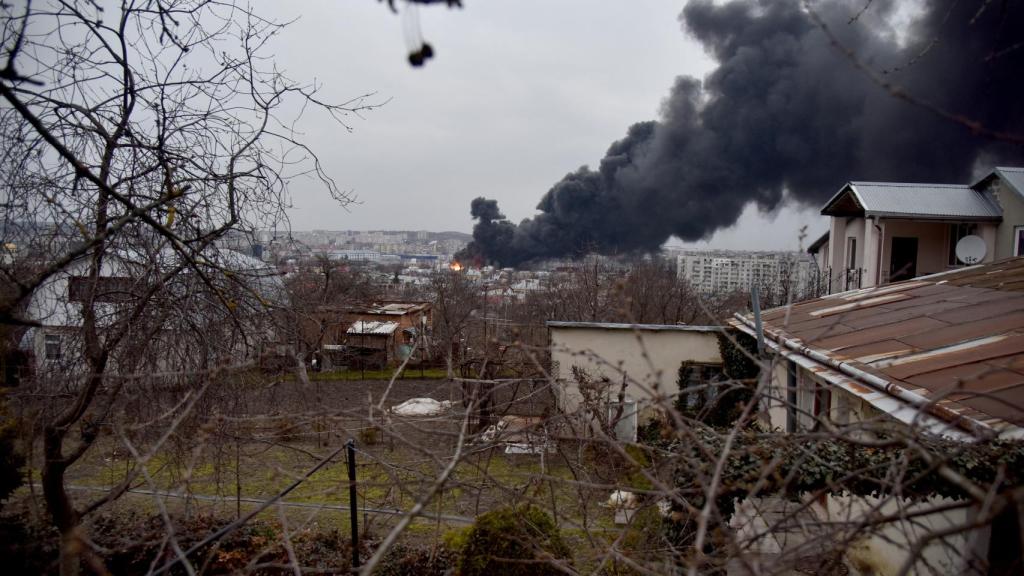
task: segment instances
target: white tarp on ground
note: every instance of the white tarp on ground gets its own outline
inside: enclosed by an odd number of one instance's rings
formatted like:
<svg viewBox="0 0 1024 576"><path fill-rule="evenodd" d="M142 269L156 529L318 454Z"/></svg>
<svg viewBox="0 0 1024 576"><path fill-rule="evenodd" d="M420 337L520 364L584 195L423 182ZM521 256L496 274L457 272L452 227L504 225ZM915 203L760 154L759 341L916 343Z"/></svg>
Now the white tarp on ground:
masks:
<svg viewBox="0 0 1024 576"><path fill-rule="evenodd" d="M440 401L430 398L413 398L391 408L393 414L401 416L431 416L441 414L451 409L452 405L452 401Z"/></svg>

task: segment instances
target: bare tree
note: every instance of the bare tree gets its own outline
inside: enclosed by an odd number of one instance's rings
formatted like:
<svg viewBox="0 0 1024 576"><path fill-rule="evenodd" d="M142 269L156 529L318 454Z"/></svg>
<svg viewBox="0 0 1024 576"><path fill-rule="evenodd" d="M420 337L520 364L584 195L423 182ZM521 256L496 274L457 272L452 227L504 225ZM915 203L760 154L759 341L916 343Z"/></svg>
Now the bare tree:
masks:
<svg viewBox="0 0 1024 576"><path fill-rule="evenodd" d="M340 343L343 332L348 326L346 321L350 312L359 306L371 302L378 294L378 288L363 271L331 259L325 254L318 254L307 261L299 264L299 268L286 282L289 300L278 313L282 335L292 353L293 368L300 381L308 383L306 367L316 355L322 367L323 345Z"/></svg>
<svg viewBox="0 0 1024 576"><path fill-rule="evenodd" d="M94 503L74 505L66 489L66 472L88 452L110 419L126 379L162 353L160 336L206 348L217 339L210 326L231 326L246 345L265 336L245 329L237 320L244 307L238 293L255 296L248 300L266 305L266 299L231 267L210 256L216 240L232 229L252 230L282 220L290 179L310 175L343 204L351 200L321 168L314 153L297 139L291 121L280 114L307 108L344 124L345 115L372 107L361 97L339 105L322 101L315 86L292 81L265 59L262 51L280 26L233 2L141 0L109 8L90 1L56 1L0 5L4 64L0 93L7 106L0 110L0 182L4 195L4 237L26 253L41 254L28 276L5 264L0 272L14 289L0 313L11 322L42 323L40 318L15 318L18 307L48 287L74 311L68 323L76 344L51 376L67 391L43 423L42 489L52 520L62 536L61 573L77 573L80 552L96 561L79 529L82 517L122 493L127 482ZM165 367L201 375L196 395L225 364L224 356L196 355L192 349L180 357L203 361Z"/></svg>
<svg viewBox="0 0 1024 576"><path fill-rule="evenodd" d="M479 309L481 302L481 290L474 282L456 270L437 271L430 279L430 288L433 298L434 342L444 347L443 353L446 361L449 376L453 375L456 360L460 362L468 327L474 311Z"/></svg>

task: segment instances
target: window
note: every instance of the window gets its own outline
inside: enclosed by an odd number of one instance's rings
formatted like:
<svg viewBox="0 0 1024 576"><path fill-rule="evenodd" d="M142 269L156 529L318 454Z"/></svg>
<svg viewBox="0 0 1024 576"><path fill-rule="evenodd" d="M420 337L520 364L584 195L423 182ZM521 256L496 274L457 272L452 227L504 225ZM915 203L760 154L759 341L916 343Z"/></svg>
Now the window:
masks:
<svg viewBox="0 0 1024 576"><path fill-rule="evenodd" d="M815 431L823 420L830 418L832 396L830 386L818 382L791 362L788 368L787 399L787 432L806 431Z"/></svg>
<svg viewBox="0 0 1024 576"><path fill-rule="evenodd" d="M956 258L956 245L961 239L967 236L976 234L977 230L977 224L963 223L950 224L949 229L948 258L948 266L960 266L965 265Z"/></svg>
<svg viewBox="0 0 1024 576"><path fill-rule="evenodd" d="M851 270L857 268L856 261L856 246L857 242L855 237L849 237L847 240L847 269Z"/></svg>
<svg viewBox="0 0 1024 576"><path fill-rule="evenodd" d="M1014 256L1020 256L1024 255L1024 226L1016 226L1014 229Z"/></svg>
<svg viewBox="0 0 1024 576"><path fill-rule="evenodd" d="M61 344L61 335L48 334L44 336L44 352L46 360L60 360L62 355Z"/></svg>
<svg viewBox="0 0 1024 576"><path fill-rule="evenodd" d="M689 411L694 414L710 403L718 391L715 384L725 379L722 365L691 362L687 362L680 367L680 385L682 400L681 404Z"/></svg>

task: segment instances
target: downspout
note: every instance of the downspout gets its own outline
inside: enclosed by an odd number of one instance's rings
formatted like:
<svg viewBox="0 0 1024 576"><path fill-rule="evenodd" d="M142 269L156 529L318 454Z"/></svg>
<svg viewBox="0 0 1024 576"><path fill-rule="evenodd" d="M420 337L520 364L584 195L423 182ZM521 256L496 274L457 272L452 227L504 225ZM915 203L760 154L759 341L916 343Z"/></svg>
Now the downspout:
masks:
<svg viewBox="0 0 1024 576"><path fill-rule="evenodd" d="M990 426L972 419L966 418L945 407L936 404L925 397L910 391L890 381L856 367L846 362L840 361L807 346L798 340L784 337L779 332L765 328L764 333L780 344L819 363L886 393L912 406L920 411L928 413L969 432L980 438L999 436ZM755 329L754 323L737 312L734 317L751 330Z"/></svg>
<svg viewBox="0 0 1024 576"><path fill-rule="evenodd" d="M878 216L872 216L873 224L878 233L878 238L877 243L878 243L876 263L876 281L875 286L881 286L882 270L883 265L882 260L884 241L884 230L878 223Z"/></svg>

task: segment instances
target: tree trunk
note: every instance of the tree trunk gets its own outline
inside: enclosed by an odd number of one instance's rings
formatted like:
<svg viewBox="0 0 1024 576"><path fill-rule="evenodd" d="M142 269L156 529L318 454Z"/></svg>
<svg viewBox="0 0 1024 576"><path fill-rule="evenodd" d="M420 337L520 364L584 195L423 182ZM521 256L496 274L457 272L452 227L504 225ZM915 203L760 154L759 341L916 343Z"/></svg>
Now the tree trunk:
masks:
<svg viewBox="0 0 1024 576"><path fill-rule="evenodd" d="M44 442L45 463L42 473L42 488L49 513L60 534L60 560L59 564L61 576L78 576L80 569L79 551L80 545L78 534L80 518L69 498L64 485L66 465L64 461L62 450L64 435L63 431L48 426L45 431Z"/></svg>

